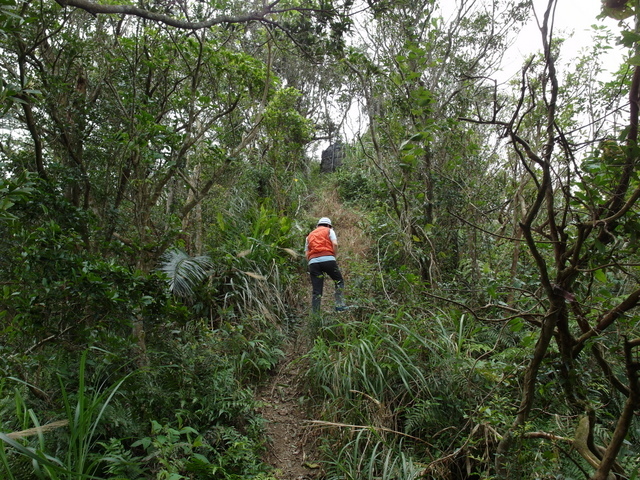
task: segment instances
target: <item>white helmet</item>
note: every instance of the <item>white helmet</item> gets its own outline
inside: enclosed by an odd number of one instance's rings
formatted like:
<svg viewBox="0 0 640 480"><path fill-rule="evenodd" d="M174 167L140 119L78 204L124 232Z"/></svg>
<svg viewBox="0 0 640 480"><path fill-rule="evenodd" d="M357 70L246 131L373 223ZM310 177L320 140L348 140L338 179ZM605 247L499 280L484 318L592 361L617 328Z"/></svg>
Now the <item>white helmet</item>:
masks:
<svg viewBox="0 0 640 480"><path fill-rule="evenodd" d="M331 220L327 217L323 217L318 220L317 225L325 224L329 226L333 225L332 224Z"/></svg>

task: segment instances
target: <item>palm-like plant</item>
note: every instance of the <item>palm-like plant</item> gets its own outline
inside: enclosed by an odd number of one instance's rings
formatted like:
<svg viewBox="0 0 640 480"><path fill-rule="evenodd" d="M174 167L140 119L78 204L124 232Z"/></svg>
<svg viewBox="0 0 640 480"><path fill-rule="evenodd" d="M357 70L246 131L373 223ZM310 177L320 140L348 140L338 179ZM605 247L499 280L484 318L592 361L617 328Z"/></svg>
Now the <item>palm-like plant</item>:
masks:
<svg viewBox="0 0 640 480"><path fill-rule="evenodd" d="M179 297L191 297L194 293L194 287L205 280L210 274L213 264L211 258L205 255L193 257L178 248L174 248L169 250L162 255L159 270L165 274L169 284L169 288L172 293Z"/></svg>

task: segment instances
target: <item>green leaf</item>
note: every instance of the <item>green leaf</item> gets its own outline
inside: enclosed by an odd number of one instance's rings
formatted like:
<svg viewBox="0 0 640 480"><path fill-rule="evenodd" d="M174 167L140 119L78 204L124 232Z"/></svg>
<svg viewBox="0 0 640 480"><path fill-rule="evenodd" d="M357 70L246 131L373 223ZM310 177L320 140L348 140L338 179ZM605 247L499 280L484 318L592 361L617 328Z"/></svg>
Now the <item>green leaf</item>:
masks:
<svg viewBox="0 0 640 480"><path fill-rule="evenodd" d="M203 455L198 453L193 453L192 456L196 459L203 463L203 464L207 464L207 465L211 463L206 456Z"/></svg>
<svg viewBox="0 0 640 480"><path fill-rule="evenodd" d="M151 438L147 437L145 437L133 443L132 446L133 447L141 446L146 450L149 448L152 442Z"/></svg>
<svg viewBox="0 0 640 480"><path fill-rule="evenodd" d="M171 473L167 478L167 480L180 480L187 477L182 476L181 474L175 473Z"/></svg>
<svg viewBox="0 0 640 480"><path fill-rule="evenodd" d="M516 333L520 331L524 328L524 321L523 319L518 317L511 320L508 324L509 327L512 332Z"/></svg>
<svg viewBox="0 0 640 480"><path fill-rule="evenodd" d="M621 31L622 38L620 43L626 47L632 48L634 44L640 41L640 33L632 31Z"/></svg>
<svg viewBox="0 0 640 480"><path fill-rule="evenodd" d="M620 133L618 137L618 141L624 141L627 137L630 130L630 126L626 126L628 127L623 128Z"/></svg>
<svg viewBox="0 0 640 480"><path fill-rule="evenodd" d="M607 282L607 278L606 273L604 270L605 269L599 269L594 272L594 277L600 282L605 283Z"/></svg>

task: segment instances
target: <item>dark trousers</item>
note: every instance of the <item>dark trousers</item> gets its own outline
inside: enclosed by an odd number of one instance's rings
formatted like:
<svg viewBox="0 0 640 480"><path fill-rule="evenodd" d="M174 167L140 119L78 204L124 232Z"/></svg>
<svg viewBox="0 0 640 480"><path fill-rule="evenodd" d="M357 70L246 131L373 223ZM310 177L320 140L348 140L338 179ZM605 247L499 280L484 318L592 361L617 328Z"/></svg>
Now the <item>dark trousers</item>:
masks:
<svg viewBox="0 0 640 480"><path fill-rule="evenodd" d="M314 263L308 265L309 272L312 286L312 306L314 311L318 311L323 293L324 279L326 273L335 283L335 297L337 305L343 302L342 298L343 298L342 294L344 286L344 280L336 261L326 261L322 262Z"/></svg>

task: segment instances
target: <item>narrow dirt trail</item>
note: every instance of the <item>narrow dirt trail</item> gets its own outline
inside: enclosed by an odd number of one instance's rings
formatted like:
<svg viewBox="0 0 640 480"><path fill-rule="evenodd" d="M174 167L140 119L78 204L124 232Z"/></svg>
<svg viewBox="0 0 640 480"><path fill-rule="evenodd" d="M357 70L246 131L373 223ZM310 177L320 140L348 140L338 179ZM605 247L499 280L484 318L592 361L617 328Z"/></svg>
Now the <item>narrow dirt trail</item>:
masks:
<svg viewBox="0 0 640 480"><path fill-rule="evenodd" d="M263 460L274 467L275 475L278 480L309 480L322 478L323 474L320 453L318 449L318 440L320 433L318 428L310 425L310 418L305 400L308 390L304 383L303 374L305 370L304 357L314 341L308 337L308 329L303 325L292 330L283 348L285 355L268 382L257 391L257 398L262 405L259 411L267 422L266 427L269 448ZM313 207L309 212L310 218L330 217L338 235L338 263L346 281L347 302L349 302L349 282L350 264L363 261L369 249L369 243L360 225L360 215L341 204L335 189L329 189L318 192ZM303 323L307 321L310 304L310 286L307 277L303 275L300 279L299 290L305 293L300 296L300 305L296 305ZM326 281L323 302L323 310L330 311L333 307L333 284Z"/></svg>
<svg viewBox="0 0 640 480"><path fill-rule="evenodd" d="M302 358L306 352L304 346L295 339L288 341L285 350L285 356L281 361L270 381L257 392L257 398L263 405L260 412L267 422L266 429L269 440L269 448L264 458L265 461L274 467L276 477L280 480L308 480L321 477L320 458L316 443L317 437L308 422L309 418L305 409L304 400L305 393L301 383L301 374L304 368Z"/></svg>

